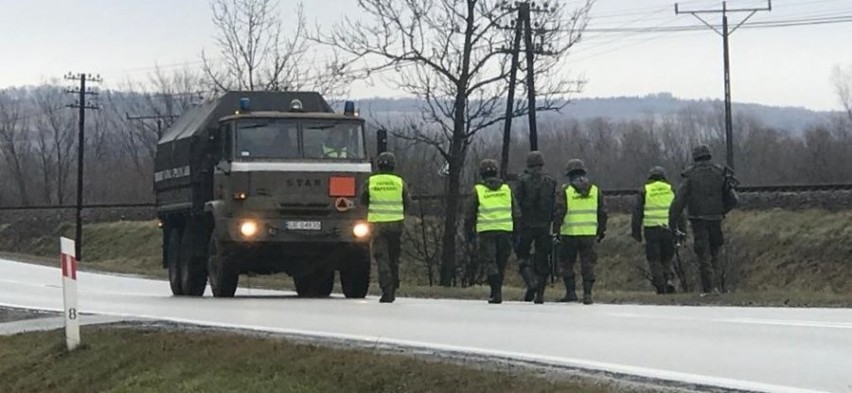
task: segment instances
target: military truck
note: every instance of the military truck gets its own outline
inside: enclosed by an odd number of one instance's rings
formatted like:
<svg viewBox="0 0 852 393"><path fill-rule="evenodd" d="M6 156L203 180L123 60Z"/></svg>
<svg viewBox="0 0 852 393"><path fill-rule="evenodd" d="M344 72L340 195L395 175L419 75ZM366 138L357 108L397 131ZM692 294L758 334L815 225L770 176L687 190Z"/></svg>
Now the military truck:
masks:
<svg viewBox="0 0 852 393"><path fill-rule="evenodd" d="M366 221L366 211L356 200L371 169L366 147L364 120L358 117L351 102L346 103L344 113L335 113L320 94L311 92L228 92L219 98L195 108L178 119L159 140L156 154L154 179L158 215L163 235L163 267L167 268L173 295L203 296L208 280L214 297L233 297L241 274L270 274L283 272L293 277L296 291L301 297L323 297L331 295L338 271L343 294L349 298L363 298L367 294L370 278L369 240L370 228Z"/></svg>

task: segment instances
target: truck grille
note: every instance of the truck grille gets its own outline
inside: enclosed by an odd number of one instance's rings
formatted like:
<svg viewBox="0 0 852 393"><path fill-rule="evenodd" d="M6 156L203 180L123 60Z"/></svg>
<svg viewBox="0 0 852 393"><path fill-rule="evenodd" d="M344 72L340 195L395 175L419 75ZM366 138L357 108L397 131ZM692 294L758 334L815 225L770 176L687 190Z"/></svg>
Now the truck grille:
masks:
<svg viewBox="0 0 852 393"><path fill-rule="evenodd" d="M283 217L292 217L296 216L305 217L317 217L328 216L331 211L331 206L326 203L280 203L279 213Z"/></svg>

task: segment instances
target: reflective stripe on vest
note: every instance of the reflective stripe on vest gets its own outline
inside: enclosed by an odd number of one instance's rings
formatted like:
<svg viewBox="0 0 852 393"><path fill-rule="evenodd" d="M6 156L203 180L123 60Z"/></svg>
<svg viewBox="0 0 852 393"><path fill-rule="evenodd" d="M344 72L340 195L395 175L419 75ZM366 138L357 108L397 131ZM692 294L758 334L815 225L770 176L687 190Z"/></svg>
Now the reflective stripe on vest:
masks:
<svg viewBox="0 0 852 393"><path fill-rule="evenodd" d="M329 158L348 158L348 148L346 147L336 148L323 145L323 156Z"/></svg>
<svg viewBox="0 0 852 393"><path fill-rule="evenodd" d="M598 206L598 188L592 184L588 197L584 197L570 185L565 188L567 212L560 231L561 235L572 236L594 236L597 234L598 224L597 216Z"/></svg>
<svg viewBox="0 0 852 393"><path fill-rule="evenodd" d="M482 184L477 184L475 188L478 200L476 231L479 233L489 231L496 231L513 232L512 204L512 196L510 187L504 183L498 190L493 190Z"/></svg>
<svg viewBox="0 0 852 393"><path fill-rule="evenodd" d="M369 203L368 204L368 222L395 222L404 220L403 185L403 178L392 174L373 174L368 180Z"/></svg>
<svg viewBox="0 0 852 393"><path fill-rule="evenodd" d="M667 226L669 222L669 209L674 197L674 193L670 184L662 181L656 181L645 185L645 201L643 223L643 227L650 227Z"/></svg>

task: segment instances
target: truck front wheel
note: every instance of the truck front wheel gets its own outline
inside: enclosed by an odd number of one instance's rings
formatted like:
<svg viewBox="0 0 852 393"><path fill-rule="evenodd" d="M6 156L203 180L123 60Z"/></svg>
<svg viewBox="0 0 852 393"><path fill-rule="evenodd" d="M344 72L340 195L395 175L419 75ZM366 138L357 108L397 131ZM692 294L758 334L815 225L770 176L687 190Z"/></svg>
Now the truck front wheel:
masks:
<svg viewBox="0 0 852 393"><path fill-rule="evenodd" d="M369 253L369 249L358 248L354 248L345 255L340 272L340 280L343 293L346 298L365 298L368 292L370 281L370 274L371 262Z"/></svg>
<svg viewBox="0 0 852 393"><path fill-rule="evenodd" d="M234 297L237 288L239 279L239 272L228 252L214 236L210 238L208 250L208 264L207 268L208 272L210 286L214 297Z"/></svg>
<svg viewBox="0 0 852 393"><path fill-rule="evenodd" d="M171 228L168 232L169 234L166 240L166 262L168 269L170 288L174 296L181 296L184 294L182 284L180 262L181 246L180 248L181 232L178 228Z"/></svg>
<svg viewBox="0 0 852 393"><path fill-rule="evenodd" d="M207 282L207 278L206 261L202 258L193 256L192 240L193 232L190 228L197 230L197 227L192 227L188 226L184 229L180 248L182 253L179 259L180 268L181 284L184 296L203 296Z"/></svg>

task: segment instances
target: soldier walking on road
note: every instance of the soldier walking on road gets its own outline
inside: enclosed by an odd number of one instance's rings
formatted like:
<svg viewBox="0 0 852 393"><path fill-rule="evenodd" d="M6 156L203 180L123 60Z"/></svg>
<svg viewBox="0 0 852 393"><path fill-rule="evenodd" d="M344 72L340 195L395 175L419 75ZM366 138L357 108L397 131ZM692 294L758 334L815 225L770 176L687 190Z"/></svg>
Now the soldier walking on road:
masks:
<svg viewBox="0 0 852 393"><path fill-rule="evenodd" d="M721 225L724 216L737 205L737 197L734 187L736 182L730 169L712 163L710 148L706 145L698 145L693 150L694 164L683 173L684 180L677 192L670 210L669 226L679 234L686 230L682 217L683 209L686 207L694 238L694 250L698 257L703 294L719 293L721 268L719 252L724 241Z"/></svg>
<svg viewBox="0 0 852 393"><path fill-rule="evenodd" d="M672 260L675 252L675 237L669 227L669 210L674 197L673 187L667 181L665 171L662 167L656 166L650 170L647 182L640 192L632 216L632 236L637 242L642 242L644 228L645 251L653 284L658 294L674 293Z"/></svg>
<svg viewBox="0 0 852 393"><path fill-rule="evenodd" d="M389 152L382 152L377 158L378 171L371 175L368 179L361 197L362 203L367 206L368 215L367 220L371 224L373 233L371 248L372 255L376 262L379 278L379 284L382 291L380 302L385 303L392 303L395 299L395 293L399 286L399 261L401 250L401 237L404 227L404 218L408 205L408 192L404 180L394 173L396 160L394 154Z"/></svg>
<svg viewBox="0 0 852 393"><path fill-rule="evenodd" d="M516 252L519 262L519 269L526 286L524 301L533 301L537 304L543 303L543 293L546 286L547 278L551 271L549 264L549 256L551 252L552 242L551 229L552 225L556 183L551 177L543 173L544 159L540 151L533 151L528 154L526 161L527 168L524 173L520 176L515 193L521 212L520 226L516 230L519 240ZM530 252L534 246L534 253Z"/></svg>
<svg viewBox="0 0 852 393"><path fill-rule="evenodd" d="M579 254L584 291L583 304L592 304L592 288L595 281L596 243L604 240L607 222L607 215L603 196L598 187L589 181L584 163L578 159L571 159L566 166L566 175L570 182L562 187L556 201L554 220L554 228L558 228L560 235L560 256L561 269L566 289L565 297L560 302L573 302L578 300L575 290L575 278L574 265Z"/></svg>
<svg viewBox="0 0 852 393"><path fill-rule="evenodd" d="M492 304L498 304L502 302L502 285L507 261L511 251L511 238L516 220L520 217L520 213L516 205L511 188L498 177L499 169L497 162L491 159L484 159L479 166L479 172L481 180L474 188L474 194L466 212L465 229L469 240L474 241L478 240L478 258L484 265L490 288L490 296L488 302Z"/></svg>

